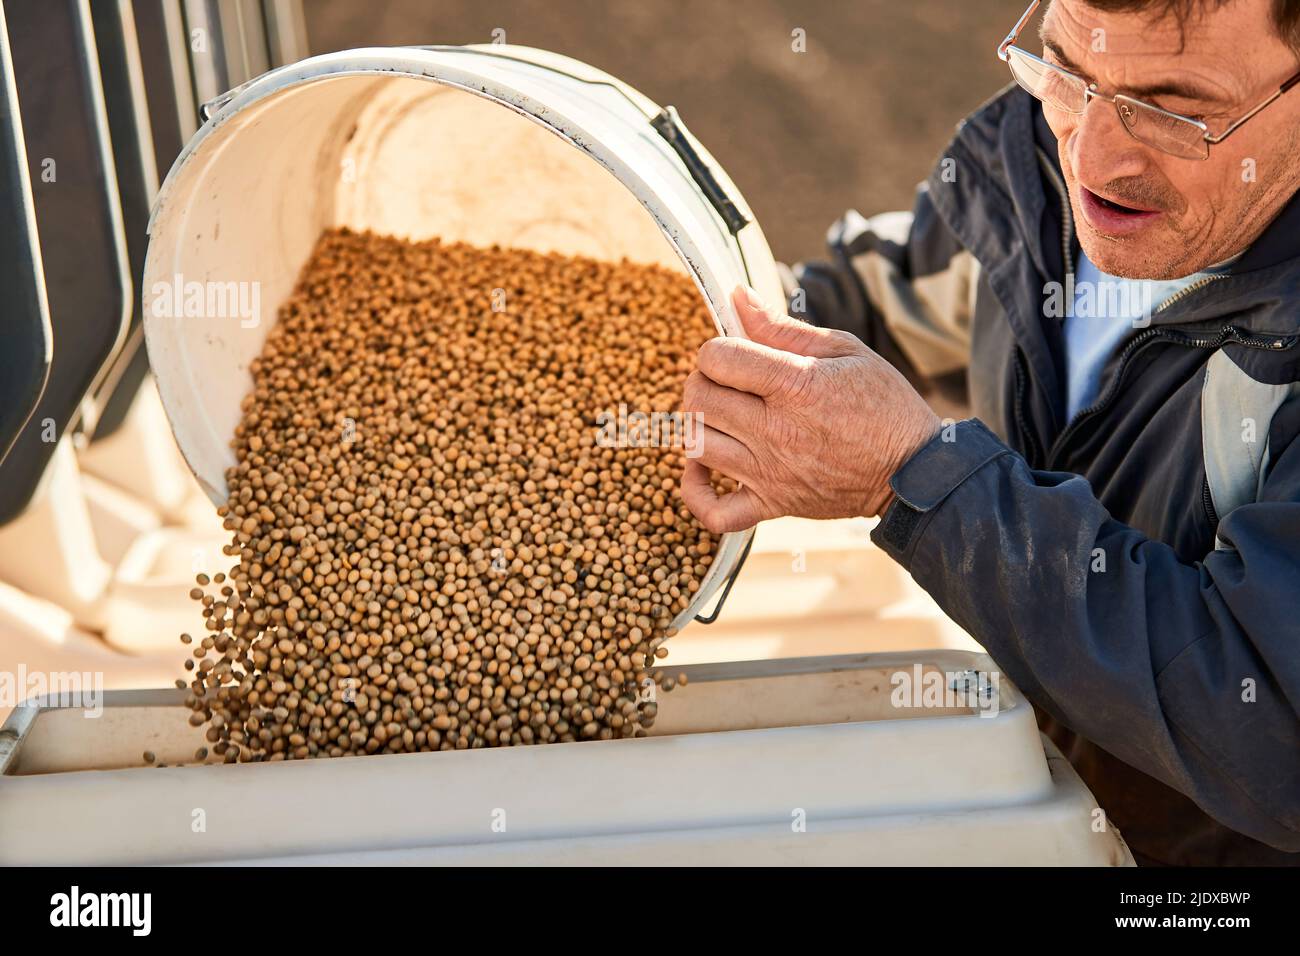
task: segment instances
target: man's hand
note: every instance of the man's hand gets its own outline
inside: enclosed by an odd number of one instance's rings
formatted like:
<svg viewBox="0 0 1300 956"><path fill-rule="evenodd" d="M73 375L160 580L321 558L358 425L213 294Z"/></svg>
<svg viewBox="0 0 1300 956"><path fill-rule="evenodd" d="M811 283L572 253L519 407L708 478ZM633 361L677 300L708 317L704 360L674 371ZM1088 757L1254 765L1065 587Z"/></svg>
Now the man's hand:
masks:
<svg viewBox="0 0 1300 956"><path fill-rule="evenodd" d="M820 518L879 515L893 497L888 482L893 473L940 430L940 420L898 371L849 333L814 327L768 309L753 291L739 286L733 293L733 303L750 340L719 337L706 342L699 352L698 370L689 375L684 391L684 411L702 415L697 457L688 457L681 485L684 502L709 530L718 533L748 528L765 519L786 515ZM737 491L719 497L709 481L711 468L742 483Z"/></svg>

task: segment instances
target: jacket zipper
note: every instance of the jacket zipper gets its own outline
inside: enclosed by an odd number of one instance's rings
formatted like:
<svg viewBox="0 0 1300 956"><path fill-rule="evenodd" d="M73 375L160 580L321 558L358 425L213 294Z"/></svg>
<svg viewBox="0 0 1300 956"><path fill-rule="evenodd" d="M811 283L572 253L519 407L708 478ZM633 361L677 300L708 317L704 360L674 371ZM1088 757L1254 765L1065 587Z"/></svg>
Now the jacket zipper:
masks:
<svg viewBox="0 0 1300 956"><path fill-rule="evenodd" d="M1038 467L1040 448L1037 439L1026 423L1023 407L1023 402L1027 375L1023 356L1018 346L1013 346L1013 359L1015 374L1014 418L1026 453L1026 458L1032 467Z"/></svg>
<svg viewBox="0 0 1300 956"><path fill-rule="evenodd" d="M1105 392L1096 402L1077 413L1054 443L1048 455L1048 462L1054 460L1065 439L1073 434L1082 420L1103 409L1113 397L1111 393L1117 389L1123 374L1124 368L1135 349L1154 338L1160 330L1148 329L1131 340L1121 354L1119 365L1114 378ZM1216 281L1227 277L1226 274L1217 274L1205 278L1181 290L1160 304L1153 312L1152 316L1162 313L1176 302ZM1220 337L1231 329L1233 334L1239 337L1243 334L1230 325L1220 330ZM1273 347L1267 344L1254 346L1268 348Z"/></svg>
<svg viewBox="0 0 1300 956"><path fill-rule="evenodd" d="M1204 509L1212 527L1217 527L1219 519L1213 501L1207 474L1203 479L1202 500Z"/></svg>
<svg viewBox="0 0 1300 956"><path fill-rule="evenodd" d="M1161 303L1151 315L1160 314L1176 302L1214 282L1227 277L1227 273L1219 273L1205 278L1181 290Z"/></svg>
<svg viewBox="0 0 1300 956"><path fill-rule="evenodd" d="M1134 355L1152 341L1159 339L1192 348L1216 350L1229 342L1256 349L1279 350L1292 347L1297 337L1267 338L1245 333L1230 324L1224 326L1213 336L1200 336L1171 329L1147 329L1131 340L1121 353L1114 376L1104 392L1094 404L1081 411L1055 441L1047 457L1046 467L1050 469L1062 448L1084 420L1108 407L1118 394L1127 368ZM1159 312L1183 294L1192 291L1192 286L1168 300L1155 311ZM1196 282L1196 287L1202 287L1220 276Z"/></svg>

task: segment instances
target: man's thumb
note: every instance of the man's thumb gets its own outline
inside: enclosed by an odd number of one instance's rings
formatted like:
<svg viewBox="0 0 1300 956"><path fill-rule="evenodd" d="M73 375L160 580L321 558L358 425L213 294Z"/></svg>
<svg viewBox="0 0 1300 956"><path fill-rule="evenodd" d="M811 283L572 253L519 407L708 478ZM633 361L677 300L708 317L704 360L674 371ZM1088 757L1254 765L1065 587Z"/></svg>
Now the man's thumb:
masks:
<svg viewBox="0 0 1300 956"><path fill-rule="evenodd" d="M772 348L805 356L827 358L843 354L843 350L831 333L788 316L767 305L753 288L741 285L733 291L732 302L747 336L754 341Z"/></svg>

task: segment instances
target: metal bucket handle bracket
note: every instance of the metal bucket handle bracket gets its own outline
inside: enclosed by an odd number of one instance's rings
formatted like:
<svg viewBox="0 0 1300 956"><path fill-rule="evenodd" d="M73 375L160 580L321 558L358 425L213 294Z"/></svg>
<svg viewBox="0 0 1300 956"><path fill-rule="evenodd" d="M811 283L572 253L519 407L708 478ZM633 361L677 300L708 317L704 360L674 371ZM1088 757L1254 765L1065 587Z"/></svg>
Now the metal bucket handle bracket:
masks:
<svg viewBox="0 0 1300 956"><path fill-rule="evenodd" d="M692 177L703 191L711 204L722 218L733 237L750 222L737 206L717 180L713 172L700 156L690 140L689 133L674 107L669 105L650 121L652 126L674 150L684 163Z"/></svg>
<svg viewBox="0 0 1300 956"><path fill-rule="evenodd" d="M756 532L756 528L751 530L749 537L737 563L726 581L716 604L709 614L697 614L695 620L706 625L715 623L718 618L734 584L745 564L750 552Z"/></svg>

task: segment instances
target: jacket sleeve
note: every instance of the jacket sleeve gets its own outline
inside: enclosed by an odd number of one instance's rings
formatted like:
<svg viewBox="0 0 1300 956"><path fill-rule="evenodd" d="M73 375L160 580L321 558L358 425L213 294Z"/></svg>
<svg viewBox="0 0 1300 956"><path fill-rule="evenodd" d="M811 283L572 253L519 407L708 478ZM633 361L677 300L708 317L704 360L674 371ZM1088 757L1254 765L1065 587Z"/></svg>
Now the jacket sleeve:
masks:
<svg viewBox="0 0 1300 956"><path fill-rule="evenodd" d="M1277 456L1256 502L1237 507L1219 523L1218 534L1229 546L1193 564L1180 562L1172 549L1112 519L1079 475L1035 471L975 419L947 428L894 474L891 484L897 496L872 538L908 569L948 614L986 648L999 667L1025 694L1063 723L1124 761L1185 794L1223 825L1288 852L1300 849L1300 441Z"/></svg>
<svg viewBox="0 0 1300 956"><path fill-rule="evenodd" d="M829 260L800 263L792 270L796 285L787 302L791 313L816 325L849 331L915 380L935 380L966 368L970 349L970 325L978 273L978 263L950 232L934 208L925 183L919 188L913 211L884 213L868 219L851 210L828 231Z"/></svg>

